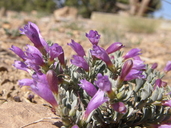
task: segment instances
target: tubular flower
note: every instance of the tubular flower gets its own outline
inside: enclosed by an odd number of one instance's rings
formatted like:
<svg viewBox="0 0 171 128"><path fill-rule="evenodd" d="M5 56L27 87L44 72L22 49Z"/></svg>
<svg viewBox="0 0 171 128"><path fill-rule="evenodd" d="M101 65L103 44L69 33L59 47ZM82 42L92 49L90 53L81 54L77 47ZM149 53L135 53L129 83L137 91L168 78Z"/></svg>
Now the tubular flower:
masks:
<svg viewBox="0 0 171 128"><path fill-rule="evenodd" d="M54 94L58 94L58 79L54 71L53 70L49 70L46 74L47 81L50 89L53 93Z"/></svg>
<svg viewBox="0 0 171 128"><path fill-rule="evenodd" d="M27 45L26 54L26 62L32 63L33 64L40 65L40 66L44 65L43 56L41 52L35 47L33 46Z"/></svg>
<svg viewBox="0 0 171 128"><path fill-rule="evenodd" d="M131 69L129 73L127 75L124 80L127 81L129 81L135 79L144 79L147 77L141 74L143 73L143 72L139 70Z"/></svg>
<svg viewBox="0 0 171 128"><path fill-rule="evenodd" d="M140 52L141 50L137 48L133 48L135 49L131 49L125 56L122 57L125 59L132 58L136 56L142 54Z"/></svg>
<svg viewBox="0 0 171 128"><path fill-rule="evenodd" d="M171 100L164 100L166 101L162 101L162 105L164 106L168 106L171 107Z"/></svg>
<svg viewBox="0 0 171 128"><path fill-rule="evenodd" d="M34 79L23 79L19 81L19 85L22 87L23 86L30 86L31 90L45 100L50 103L53 107L57 107L57 103L53 95L51 90L49 88L48 81L47 83L46 75L44 74L35 74L31 77Z"/></svg>
<svg viewBox="0 0 171 128"><path fill-rule="evenodd" d="M86 93L92 97L94 96L97 91L97 90L93 84L84 79L85 80L80 80L81 85L80 83L79 86L86 91Z"/></svg>
<svg viewBox="0 0 171 128"><path fill-rule="evenodd" d="M88 105L84 114L83 115L83 120L85 120L86 121L91 113L101 105L109 100L106 96L105 98L104 95L105 92L99 89L96 93L92 98L88 104Z"/></svg>
<svg viewBox="0 0 171 128"><path fill-rule="evenodd" d="M82 46L78 43L77 43L73 40L70 41L72 42L67 44L72 47L72 48L77 54L77 55L82 57L85 56L85 52Z"/></svg>
<svg viewBox="0 0 171 128"><path fill-rule="evenodd" d="M124 81L126 76L128 75L131 70L133 66L133 61L131 60L127 60L124 64L122 68L122 70L120 76L120 80L123 81Z"/></svg>
<svg viewBox="0 0 171 128"><path fill-rule="evenodd" d="M150 125L150 128L170 128L171 127L171 123L165 123L167 124L162 123L164 124L154 124Z"/></svg>
<svg viewBox="0 0 171 128"><path fill-rule="evenodd" d="M82 57L77 55L73 55L73 59L71 59L71 63L79 67L84 69L85 71L89 71L89 66L85 59Z"/></svg>
<svg viewBox="0 0 171 128"><path fill-rule="evenodd" d="M116 42L112 44L106 49L107 54L110 54L119 50L123 47L124 47L122 43L118 42Z"/></svg>
<svg viewBox="0 0 171 128"><path fill-rule="evenodd" d="M39 29L36 24L32 23L33 22L28 22L28 24L23 27L25 28L20 28L21 34L25 34L34 44L35 48L36 47L41 51L45 48L46 50L48 46L47 43L42 37L40 33Z"/></svg>
<svg viewBox="0 0 171 128"><path fill-rule="evenodd" d="M50 57L50 61L52 61L53 62L55 58L59 57L60 55L64 53L62 47L55 43L56 44L54 44L48 48L48 52Z"/></svg>
<svg viewBox="0 0 171 128"><path fill-rule="evenodd" d="M100 39L100 36L97 31L90 30L88 34L86 32L86 36L93 45L97 45Z"/></svg>
<svg viewBox="0 0 171 128"><path fill-rule="evenodd" d="M115 94L113 90L112 89L112 85L110 81L109 80L108 76L106 75L103 76L101 73L98 73L97 76L96 80L97 79L95 82L96 86L100 88L98 89L104 90L102 91L107 92L108 96L110 99L114 99L115 98Z"/></svg>
<svg viewBox="0 0 171 128"><path fill-rule="evenodd" d="M23 62L19 61L15 61L13 65L15 68L29 72L30 70L28 66Z"/></svg>
<svg viewBox="0 0 171 128"><path fill-rule="evenodd" d="M171 61L168 61L164 69L164 70L166 73L170 71L171 69Z"/></svg>
<svg viewBox="0 0 171 128"><path fill-rule="evenodd" d="M158 67L158 63L154 63L151 67L152 70L153 68L153 70L157 68Z"/></svg>
<svg viewBox="0 0 171 128"><path fill-rule="evenodd" d="M119 102L112 104L112 108L116 111L120 113L125 114L126 112L126 107L124 103L122 102Z"/></svg>
<svg viewBox="0 0 171 128"><path fill-rule="evenodd" d="M16 54L21 58L24 60L25 60L25 54L21 49L17 47L12 45L13 46L9 49L12 51Z"/></svg>
<svg viewBox="0 0 171 128"><path fill-rule="evenodd" d="M107 75L104 76L100 73L98 73L97 76L97 81L95 81L96 86L98 87L105 92L111 91L112 87L111 82L110 83L109 79Z"/></svg>
<svg viewBox="0 0 171 128"><path fill-rule="evenodd" d="M115 68L110 59L106 51L102 48L98 46L94 45L93 46L93 50L90 50L92 56L96 57L96 58L100 59L105 62L109 69L113 70L111 71L115 70Z"/></svg>
<svg viewBox="0 0 171 128"><path fill-rule="evenodd" d="M133 65L132 69L141 70L145 70L146 69L146 65L144 64L144 60L143 62L139 56L135 56L134 58L133 56Z"/></svg>
<svg viewBox="0 0 171 128"><path fill-rule="evenodd" d="M79 128L78 125L75 125L70 128Z"/></svg>
<svg viewBox="0 0 171 128"><path fill-rule="evenodd" d="M163 87L167 86L167 82L162 81L161 79L157 79L155 82L154 87L155 90L156 88L157 87Z"/></svg>

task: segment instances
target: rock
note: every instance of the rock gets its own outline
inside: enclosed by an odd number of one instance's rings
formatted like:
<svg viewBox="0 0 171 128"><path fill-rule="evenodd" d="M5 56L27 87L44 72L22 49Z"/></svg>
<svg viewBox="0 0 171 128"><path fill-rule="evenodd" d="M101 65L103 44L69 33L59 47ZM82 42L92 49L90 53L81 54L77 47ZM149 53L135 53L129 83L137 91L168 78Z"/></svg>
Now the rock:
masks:
<svg viewBox="0 0 171 128"><path fill-rule="evenodd" d="M55 21L62 21L73 20L77 18L78 10L76 8L72 7L65 6L65 7L58 9L54 11L54 15Z"/></svg>
<svg viewBox="0 0 171 128"><path fill-rule="evenodd" d="M45 107L39 104L25 103L12 102L8 102L6 103L2 103L4 104L0 105L0 114L1 112L0 121L0 128L57 128L61 126L61 123L59 119L52 119L52 117L56 117L50 110L50 108ZM43 119L44 117L44 121L40 121L36 123L32 123L34 122ZM56 126L55 126L57 123L58 127ZM54 123L55 125L53 125ZM30 124L31 123L33 124ZM31 125L28 125L29 124ZM29 126L26 126L27 125ZM26 127L23 127L24 126Z"/></svg>

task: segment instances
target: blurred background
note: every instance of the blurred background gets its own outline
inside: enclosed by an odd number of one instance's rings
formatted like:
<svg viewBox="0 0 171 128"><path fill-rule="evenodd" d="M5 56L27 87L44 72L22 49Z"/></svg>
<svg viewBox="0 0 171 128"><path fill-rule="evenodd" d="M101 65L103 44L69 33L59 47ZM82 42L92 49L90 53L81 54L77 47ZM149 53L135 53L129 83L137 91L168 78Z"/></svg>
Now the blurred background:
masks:
<svg viewBox="0 0 171 128"><path fill-rule="evenodd" d="M24 11L29 12L33 10L34 10L45 13L46 14L51 13L56 9L63 8L61 7L67 6L71 6L77 8L80 16L84 17L89 18L91 15L93 11L103 12L118 13L124 12L130 15L145 16L152 17L156 16L161 18L165 18L167 14L163 11L167 10L168 13L169 11L169 1L161 0L97 0L48 0L1 0L0 3L0 7L5 9L6 10L11 10L21 12L19 11ZM158 11L159 9L161 13L162 11L162 15L154 15L154 12Z"/></svg>

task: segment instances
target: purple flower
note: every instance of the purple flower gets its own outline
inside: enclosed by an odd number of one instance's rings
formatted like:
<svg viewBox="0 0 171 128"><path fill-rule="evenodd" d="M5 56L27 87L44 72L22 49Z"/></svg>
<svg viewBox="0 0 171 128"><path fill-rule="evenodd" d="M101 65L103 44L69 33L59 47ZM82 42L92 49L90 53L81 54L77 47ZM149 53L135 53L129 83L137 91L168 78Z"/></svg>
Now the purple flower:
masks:
<svg viewBox="0 0 171 128"><path fill-rule="evenodd" d="M171 127L171 123L167 123L165 124L154 124L150 125L150 128L167 128Z"/></svg>
<svg viewBox="0 0 171 128"><path fill-rule="evenodd" d="M39 51L40 50L35 47L30 45L27 45L26 51L25 52L27 56L31 55L32 54L36 54L39 55L42 59L43 57L43 56L41 52Z"/></svg>
<svg viewBox="0 0 171 128"><path fill-rule="evenodd" d="M118 42L116 42L114 43L107 48L106 51L109 55L110 54L119 50L123 47L124 47L122 43Z"/></svg>
<svg viewBox="0 0 171 128"><path fill-rule="evenodd" d="M70 128L79 128L78 125L75 125Z"/></svg>
<svg viewBox="0 0 171 128"><path fill-rule="evenodd" d="M67 44L72 47L72 48L77 54L77 55L82 57L85 56L85 52L82 46L78 43L77 43L73 40L70 41L72 42Z"/></svg>
<svg viewBox="0 0 171 128"><path fill-rule="evenodd" d="M147 69L146 68L146 65L144 64L144 60L143 62L139 56L135 56L134 58L133 56L133 65L132 69L143 70Z"/></svg>
<svg viewBox="0 0 171 128"><path fill-rule="evenodd" d="M157 87L163 87L167 86L167 82L162 81L161 79L157 79L155 82L154 87L155 90L156 88Z"/></svg>
<svg viewBox="0 0 171 128"><path fill-rule="evenodd" d="M98 46L94 45L93 46L93 50L90 50L92 56L96 57L96 58L100 59L106 63L109 69L113 70L114 66L111 61L106 51L102 48Z"/></svg>
<svg viewBox="0 0 171 128"><path fill-rule="evenodd" d="M162 101L162 105L164 106L168 106L171 107L171 100L164 100L166 101Z"/></svg>
<svg viewBox="0 0 171 128"><path fill-rule="evenodd" d="M54 107L57 107L57 102L54 97L51 90L49 88L48 81L47 83L46 75L44 74L35 74L31 77L34 79L23 79L19 81L19 85L22 87L23 86L30 86L32 91L48 102Z"/></svg>
<svg viewBox="0 0 171 128"><path fill-rule="evenodd" d="M79 67L84 69L85 71L89 71L89 66L85 59L82 57L77 55L73 55L73 59L71 59L71 63Z"/></svg>
<svg viewBox="0 0 171 128"><path fill-rule="evenodd" d="M124 63L124 67L123 65L120 75L120 81L128 81L138 78L138 79L145 78L144 74L143 76L142 73L144 73L140 70L145 69L145 64L144 66L143 61L139 60L132 60L134 61L130 60L128 60Z"/></svg>
<svg viewBox="0 0 171 128"><path fill-rule="evenodd" d="M131 49L125 56L122 57L125 59L132 58L136 56L142 54L140 52L141 50L137 48L133 48L135 49Z"/></svg>
<svg viewBox="0 0 171 128"><path fill-rule="evenodd" d="M94 96L94 95L97 91L97 90L93 84L89 82L85 79L84 80L80 80L81 85L80 83L79 86L86 91L86 93L92 97Z"/></svg>
<svg viewBox="0 0 171 128"><path fill-rule="evenodd" d="M97 45L99 41L100 37L100 36L97 31L90 30L88 35L86 32L86 36L93 45Z"/></svg>
<svg viewBox="0 0 171 128"><path fill-rule="evenodd" d="M11 50L21 58L24 60L25 58L25 54L21 49L17 47L12 45L13 46L9 49Z"/></svg>
<svg viewBox="0 0 171 128"><path fill-rule="evenodd" d="M158 63L154 63L151 67L152 70L153 68L153 70L157 68L158 67Z"/></svg>
<svg viewBox="0 0 171 128"><path fill-rule="evenodd" d="M54 71L53 70L49 70L46 74L46 76L50 90L54 93L52 94L58 94L58 79Z"/></svg>
<svg viewBox="0 0 171 128"><path fill-rule="evenodd" d="M171 61L168 61L164 69L165 72L169 72L171 69Z"/></svg>
<svg viewBox="0 0 171 128"><path fill-rule="evenodd" d="M25 62L28 66L33 68L34 69L33 67L42 66L45 64L44 61L42 53L35 47L33 46L27 45L26 54L26 61Z"/></svg>
<svg viewBox="0 0 171 128"><path fill-rule="evenodd" d="M94 112L92 111L98 108L98 107L109 100L108 98L104 96L104 94L105 92L99 89L93 97L88 104L88 105L85 112L83 116L83 120L87 120L89 116L91 113L92 112Z"/></svg>
<svg viewBox="0 0 171 128"><path fill-rule="evenodd" d="M120 113L125 114L126 112L126 107L124 103L122 102L119 102L112 104L112 108L116 111Z"/></svg>
<svg viewBox="0 0 171 128"><path fill-rule="evenodd" d="M120 76L120 80L123 81L125 80L125 78L131 70L133 66L133 61L131 60L127 60L124 64L121 71Z"/></svg>
<svg viewBox="0 0 171 128"><path fill-rule="evenodd" d="M54 61L54 59L58 57L62 54L64 53L62 47L55 43L56 44L54 44L48 48L48 52L50 57L50 61Z"/></svg>
<svg viewBox="0 0 171 128"><path fill-rule="evenodd" d="M129 73L127 75L124 80L127 81L129 81L135 79L144 79L147 77L141 74L143 73L143 72L139 70L133 69L131 69Z"/></svg>
<svg viewBox="0 0 171 128"><path fill-rule="evenodd" d="M166 123L168 124L164 124L158 125L158 127L156 128L167 128L171 127L171 123Z"/></svg>
<svg viewBox="0 0 171 128"><path fill-rule="evenodd" d="M19 61L15 61L13 65L15 68L29 72L30 70L27 65L23 62Z"/></svg>
<svg viewBox="0 0 171 128"><path fill-rule="evenodd" d="M98 73L97 76L97 80L95 82L96 86L98 87L105 92L111 91L112 87L111 82L110 83L109 79L107 75L104 76L100 73Z"/></svg>
<svg viewBox="0 0 171 128"><path fill-rule="evenodd" d="M27 22L29 23L23 27L25 28L20 28L21 34L25 34L34 44L34 46L38 48L38 49L42 51L42 49L45 49L43 48L47 49L48 45L46 41L44 40L40 34L39 27L38 29L37 25L31 22Z"/></svg>

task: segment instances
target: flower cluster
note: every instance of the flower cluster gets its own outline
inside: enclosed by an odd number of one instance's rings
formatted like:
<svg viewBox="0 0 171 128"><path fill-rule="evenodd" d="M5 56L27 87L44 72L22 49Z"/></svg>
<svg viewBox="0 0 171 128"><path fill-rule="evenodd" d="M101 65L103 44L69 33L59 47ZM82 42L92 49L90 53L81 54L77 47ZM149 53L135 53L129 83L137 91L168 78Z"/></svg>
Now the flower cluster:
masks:
<svg viewBox="0 0 171 128"><path fill-rule="evenodd" d="M128 53L124 54L119 50L125 47L119 42L112 43L106 50L99 45L100 37L97 31L91 30L86 36L92 44L92 47L87 56L81 45L73 40L68 44L75 52L76 54L72 56L69 67L65 60L63 48L56 43L52 44L48 44L41 35L38 27L33 23L30 22L20 29L21 33L26 35L34 45L27 45L25 49L23 50L13 45L10 49L21 58L21 61L14 61L14 67L23 70L30 74L32 78L19 80L19 86L29 86L32 91L51 104L52 106L61 117L64 127L68 128L69 127L75 128L82 127L91 127L95 128L106 127L112 128L113 127L133 127L137 126L144 127L160 127L170 126L171 121L170 117L171 111L170 89L166 82L162 80L165 74L171 70L171 61L167 63L163 73L156 71L157 63L154 63L151 67L145 64L140 58L141 50L137 48L131 49Z"/></svg>

